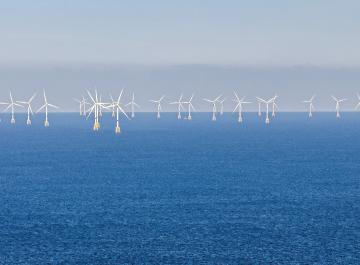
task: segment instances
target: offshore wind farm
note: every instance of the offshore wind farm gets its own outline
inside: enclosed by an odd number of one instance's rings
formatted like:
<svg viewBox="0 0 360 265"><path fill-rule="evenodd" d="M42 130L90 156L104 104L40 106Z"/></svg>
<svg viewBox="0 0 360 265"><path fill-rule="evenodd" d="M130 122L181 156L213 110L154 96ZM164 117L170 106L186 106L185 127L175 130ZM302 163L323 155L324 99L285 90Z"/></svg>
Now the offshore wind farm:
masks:
<svg viewBox="0 0 360 265"><path fill-rule="evenodd" d="M86 89L85 91L89 98L83 95L79 97L81 99L74 99L74 102L78 103L79 116L89 119L93 114L94 122L92 127L94 131L99 131L101 127L101 118L104 112L110 112L112 117L116 120L114 132L119 135L121 131L120 124L121 116L129 120L135 118L135 108L141 111L140 105L135 102L135 93L131 93L131 101L124 105L121 101L124 89L121 90L116 101L111 94L106 102L100 99L103 98L96 88L93 93ZM30 126L32 124L31 119L34 115L31 104L37 94L36 92L30 97L28 101L14 101L11 90L10 93L10 102L0 102L1 105L5 105L3 112L9 111L11 115L10 123L15 125L15 107L26 109L27 117L26 124ZM258 115L260 118L263 111L265 115L265 124L270 124L270 113L273 120L276 116L276 112L280 111L276 101L279 95L275 94L273 97L266 100L260 97L256 97L258 104ZM175 105L177 109L177 119L192 120L191 111L196 111L193 104L194 92L186 102L183 98L183 93L177 100L169 102L170 105ZM213 99L203 98L204 101L211 104L211 121L215 122L217 120L216 115L224 115L224 103L226 99L222 93ZM243 122L243 115L247 113L243 109L243 104L251 104L253 103L245 100L245 96L240 98L236 92L234 92L235 97L231 100L236 103L233 112L237 111L239 124ZM44 104L35 113L45 110L45 117L44 126L49 128L49 123L48 118L49 108L59 109L59 107L52 104L48 103L45 90L43 92ZM150 99L149 102L156 104L156 118L160 120L163 109L161 103L165 103L165 95L163 95L157 100ZM314 106L315 94L308 100L300 101L308 104L308 117L312 118L315 110ZM335 117L340 119L340 103L347 101L346 98L339 99L332 95L329 97L336 102L335 109ZM357 103L354 108L355 112L359 108L360 103ZM354 94L359 98L359 93ZM169 108L168 112L174 111Z"/></svg>
<svg viewBox="0 0 360 265"><path fill-rule="evenodd" d="M100 122L103 112L111 112L111 117L116 119L115 132L117 134L121 133L120 122L120 114L129 120L135 118L135 107L140 110L140 105L135 102L135 94L132 92L132 97L130 102L124 105L121 102L121 98L124 92L124 89L121 90L119 96L115 101L110 93L108 101L103 101L95 88L93 95L88 89L85 94L89 95L89 99L82 95L80 99L73 100L78 103L79 115L87 119L93 114L94 119L93 130L98 131L101 127ZM28 101L14 101L11 91L10 93L10 102L0 102L3 105L7 105L2 112L10 111L11 115L10 123L15 124L15 107L25 108L27 113L26 125L31 125L31 118L34 114L30 103L35 99L36 93L32 95ZM260 97L256 97L258 104L258 116L261 117L262 107L264 107L265 117L265 124L270 124L270 111L272 119L276 116L275 112L280 110L276 102L278 96L276 93L275 96L267 100ZM177 100L168 103L171 105L176 105L177 109L177 120L181 119L192 120L191 111L196 111L192 102L194 98L193 93L188 101L183 101L183 93ZM211 121L215 122L217 114L221 116L224 114L224 103L226 99L222 94L213 99L202 98L203 100L210 103L212 114ZM235 98L231 100L235 102L235 107L233 112L238 111L238 122L242 124L244 112L243 109L243 104L252 104L248 101L244 101L245 97L240 98L236 92L234 92ZM49 128L48 111L48 107L58 109L60 108L52 104L48 103L45 90L43 91L44 103L35 113L45 110L45 117L44 126ZM156 118L160 119L160 114L163 110L161 103L165 100L165 95L162 95L159 100L150 99L149 102L156 104ZM336 118L340 118L340 103L345 102L347 98L339 99L332 95L330 96L336 103L335 110ZM309 104L309 118L313 117L315 94L309 99L301 102ZM357 103L353 109L358 110L360 103ZM185 114L186 110L185 107L187 104L188 115ZM130 107L126 113L125 109L126 107ZM358 92L355 96L359 97Z"/></svg>

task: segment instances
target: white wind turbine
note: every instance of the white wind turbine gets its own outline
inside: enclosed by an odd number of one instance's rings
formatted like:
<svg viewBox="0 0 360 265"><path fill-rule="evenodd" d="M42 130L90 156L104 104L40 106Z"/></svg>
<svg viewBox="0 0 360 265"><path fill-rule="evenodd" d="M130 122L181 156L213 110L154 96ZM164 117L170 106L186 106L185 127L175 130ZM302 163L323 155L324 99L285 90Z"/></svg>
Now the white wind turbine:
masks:
<svg viewBox="0 0 360 265"><path fill-rule="evenodd" d="M222 95L219 95L218 97L213 100L212 100L205 98L203 100L208 102L211 103L213 108L212 109L212 121L216 121L216 114L217 110L216 107L216 103L219 102L219 98L220 99Z"/></svg>
<svg viewBox="0 0 360 265"><path fill-rule="evenodd" d="M227 98L223 98L223 99L218 101L220 105L220 115L223 115L224 109L224 102L226 99Z"/></svg>
<svg viewBox="0 0 360 265"><path fill-rule="evenodd" d="M194 94L192 94L192 95L189 100L190 101L184 101L183 103L188 105L188 115L187 119L190 120L192 120L191 111L191 110L195 111L195 109L191 101L192 101L192 100L194 96Z"/></svg>
<svg viewBox="0 0 360 265"><path fill-rule="evenodd" d="M54 105L47 102L47 99L46 94L44 89L43 93L44 101L45 102L43 106L40 107L37 111L37 113L43 109L45 109L45 117L44 126L47 127L49 126L48 117L48 107L50 107L58 109L58 107Z"/></svg>
<svg viewBox="0 0 360 265"><path fill-rule="evenodd" d="M158 100L149 100L149 101L157 104L157 117L159 120L160 116L160 113L162 109L161 104L162 100L164 99L165 95L164 95Z"/></svg>
<svg viewBox="0 0 360 265"><path fill-rule="evenodd" d="M359 102L356 106L355 109L356 111L360 106L360 94L358 93L356 94Z"/></svg>
<svg viewBox="0 0 360 265"><path fill-rule="evenodd" d="M243 109L242 104L249 104L252 102L248 102L244 101L245 97L239 98L236 92L234 92L236 99L234 100L233 101L237 103L237 104L234 109L233 111L234 113L237 109L238 111L238 121L240 124L243 120L242 115L242 111Z"/></svg>
<svg viewBox="0 0 360 265"><path fill-rule="evenodd" d="M114 102L109 106L116 109L116 122L115 133L118 134L122 131L121 130L119 124L119 111L120 111L125 115L127 119L130 119L126 113L123 109L120 104L121 97L123 93L123 91L122 89L118 98L117 101Z"/></svg>
<svg viewBox="0 0 360 265"><path fill-rule="evenodd" d="M275 98L272 98L268 100L267 101L259 97L257 97L257 99L258 101L263 103L266 104L266 116L265 123L268 124L270 123L269 114L269 104L273 103L274 99Z"/></svg>
<svg viewBox="0 0 360 265"><path fill-rule="evenodd" d="M109 108L105 106L106 104L101 102L101 100L99 101L97 90L95 88L95 94L94 98L88 90L87 91L87 92L92 102L93 102L89 110L88 110L89 112L87 118L93 113L94 113L94 121L93 130L96 131L100 129L100 125L99 118L100 112L102 108Z"/></svg>
<svg viewBox="0 0 360 265"><path fill-rule="evenodd" d="M10 92L10 100L9 104L8 102L0 102L0 104L4 105L8 105L4 111L8 111L6 110L11 109L11 124L15 124L15 116L14 112L15 110L15 106L22 107L23 107L22 105L15 103L15 101L13 99L11 91Z"/></svg>
<svg viewBox="0 0 360 265"><path fill-rule="evenodd" d="M275 110L278 110L279 109L277 103L276 105L275 101L278 97L279 96L275 94L274 98L273 96L272 107L272 117L275 117Z"/></svg>
<svg viewBox="0 0 360 265"><path fill-rule="evenodd" d="M168 103L171 104L177 104L178 106L178 114L177 118L180 119L181 119L181 110L184 110L183 103L185 102L182 102L183 93L182 95L181 93L179 100L174 102Z"/></svg>
<svg viewBox="0 0 360 265"><path fill-rule="evenodd" d="M32 100L35 98L36 94L33 94L31 98L27 101L16 101L21 104L27 105L27 125L31 125L31 115L33 115L34 114L32 109L31 104Z"/></svg>
<svg viewBox="0 0 360 265"><path fill-rule="evenodd" d="M83 114L83 104L82 100L76 99L75 97L74 102L75 100L78 104L79 102L79 115L82 116Z"/></svg>
<svg viewBox="0 0 360 265"><path fill-rule="evenodd" d="M131 108L131 117L134 118L135 116L135 107L140 108L140 107L134 100L134 92L132 95L132 100L124 106L129 106L130 104Z"/></svg>
<svg viewBox="0 0 360 265"><path fill-rule="evenodd" d="M313 100L315 99L315 95L313 95L309 100L305 100L301 102L309 104L309 113L308 115L310 119L313 115L312 112L313 114L314 107Z"/></svg>
<svg viewBox="0 0 360 265"><path fill-rule="evenodd" d="M77 99L74 99L75 101L79 103L79 112L80 116L85 116L86 118L86 111L87 113L86 106L87 105L91 104L89 103L88 103L84 97L83 95L81 100Z"/></svg>
<svg viewBox="0 0 360 265"><path fill-rule="evenodd" d="M340 103L346 101L347 99L345 98L341 99L337 99L335 96L331 95L332 98L335 102L336 100L336 108L335 106L336 112L336 117L339 118L340 118Z"/></svg>

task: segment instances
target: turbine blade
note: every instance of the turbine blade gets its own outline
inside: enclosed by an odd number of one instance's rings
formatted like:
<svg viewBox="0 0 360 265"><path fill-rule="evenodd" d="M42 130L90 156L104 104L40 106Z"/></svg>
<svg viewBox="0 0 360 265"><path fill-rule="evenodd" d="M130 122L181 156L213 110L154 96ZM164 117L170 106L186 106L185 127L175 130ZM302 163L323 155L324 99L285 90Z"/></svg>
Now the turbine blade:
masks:
<svg viewBox="0 0 360 265"><path fill-rule="evenodd" d="M124 110L118 105L117 104L118 109L125 115L128 120L130 120L130 119Z"/></svg>
<svg viewBox="0 0 360 265"><path fill-rule="evenodd" d="M239 107L241 103L239 102L235 107L233 111L234 113L238 107Z"/></svg>
<svg viewBox="0 0 360 265"><path fill-rule="evenodd" d="M52 104L48 104L48 106L58 109L59 109L59 107Z"/></svg>
<svg viewBox="0 0 360 265"><path fill-rule="evenodd" d="M238 94L234 91L234 95L235 95L237 101L240 101Z"/></svg>
<svg viewBox="0 0 360 265"><path fill-rule="evenodd" d="M90 98L93 102L94 103L96 103L90 92L87 90L86 90Z"/></svg>
<svg viewBox="0 0 360 265"><path fill-rule="evenodd" d="M194 96L194 94L192 94L190 98L189 102L191 102Z"/></svg>
<svg viewBox="0 0 360 265"><path fill-rule="evenodd" d="M9 108L13 105L9 104L3 111L4 112L8 110L9 109L11 109Z"/></svg>
<svg viewBox="0 0 360 265"><path fill-rule="evenodd" d="M219 101L219 100L222 96L222 94L221 94L213 101Z"/></svg>
<svg viewBox="0 0 360 265"><path fill-rule="evenodd" d="M120 102L123 92L124 89L122 89L119 96L117 100L117 103L120 104Z"/></svg>
<svg viewBox="0 0 360 265"><path fill-rule="evenodd" d="M43 90L43 94L45 103L47 103L47 100L45 90Z"/></svg>
<svg viewBox="0 0 360 265"><path fill-rule="evenodd" d="M39 112L46 107L46 104L45 104L39 108L36 112L37 114Z"/></svg>

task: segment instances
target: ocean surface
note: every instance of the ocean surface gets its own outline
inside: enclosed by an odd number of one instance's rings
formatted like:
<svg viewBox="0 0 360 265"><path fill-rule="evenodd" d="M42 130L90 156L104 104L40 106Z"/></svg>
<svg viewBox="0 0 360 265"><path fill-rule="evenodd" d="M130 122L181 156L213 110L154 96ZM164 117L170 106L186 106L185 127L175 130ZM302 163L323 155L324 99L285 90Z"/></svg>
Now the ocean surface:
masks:
<svg viewBox="0 0 360 265"><path fill-rule="evenodd" d="M18 115L16 125L11 125L9 115L2 113L0 125L0 264L360 264L360 113L343 113L341 119L335 119L335 113L318 113L310 120L305 113L281 113L266 127L263 115L260 120L255 113L244 113L244 124L238 124L236 114L226 113L215 122L210 122L210 113L194 113L192 121L176 120L176 113L166 113L157 121L154 113L140 113L131 121L121 120L122 134L114 135L114 122L109 113L103 116L101 131L92 132L92 120L85 120L77 114L56 114L50 113L50 128L43 128L43 114L36 115L30 128L25 125L25 115Z"/></svg>

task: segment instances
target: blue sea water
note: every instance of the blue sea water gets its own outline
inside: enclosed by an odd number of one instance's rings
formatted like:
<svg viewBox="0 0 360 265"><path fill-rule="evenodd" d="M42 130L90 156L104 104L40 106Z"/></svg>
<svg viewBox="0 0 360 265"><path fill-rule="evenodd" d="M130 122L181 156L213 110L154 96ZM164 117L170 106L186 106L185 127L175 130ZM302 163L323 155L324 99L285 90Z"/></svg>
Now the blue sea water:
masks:
<svg viewBox="0 0 360 265"><path fill-rule="evenodd" d="M266 127L263 116L260 120L255 113L245 113L243 125L237 123L235 114L226 113L215 122L210 122L210 113L195 113L192 121L177 120L175 113L165 113L159 121L153 113L140 113L131 121L122 121L122 135L115 135L113 121L108 113L104 116L101 129L97 134L91 130L92 120L85 121L76 114L50 114L50 128L43 128L43 116L37 115L31 128L26 127L24 115L17 116L17 125L10 125L8 116L3 115L0 130L0 264L360 264L360 113L344 113L341 119L337 120L334 113L317 113L311 121L304 113L281 113Z"/></svg>

